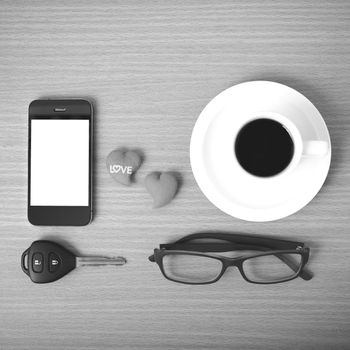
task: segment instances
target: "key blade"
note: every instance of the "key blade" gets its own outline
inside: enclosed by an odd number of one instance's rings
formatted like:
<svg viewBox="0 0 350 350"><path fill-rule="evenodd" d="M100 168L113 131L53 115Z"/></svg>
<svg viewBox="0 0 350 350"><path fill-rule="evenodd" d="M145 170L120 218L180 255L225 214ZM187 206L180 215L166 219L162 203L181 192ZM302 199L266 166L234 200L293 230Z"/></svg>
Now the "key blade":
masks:
<svg viewBox="0 0 350 350"><path fill-rule="evenodd" d="M126 259L123 257L96 257L90 256L92 257L76 257L76 265L77 267L82 266L109 266L107 265L121 266L126 264Z"/></svg>

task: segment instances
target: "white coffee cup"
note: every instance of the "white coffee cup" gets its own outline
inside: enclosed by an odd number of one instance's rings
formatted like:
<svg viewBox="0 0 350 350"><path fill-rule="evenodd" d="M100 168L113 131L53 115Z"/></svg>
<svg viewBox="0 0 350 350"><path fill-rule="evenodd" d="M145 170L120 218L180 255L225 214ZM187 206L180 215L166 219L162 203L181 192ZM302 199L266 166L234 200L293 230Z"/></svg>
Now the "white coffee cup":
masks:
<svg viewBox="0 0 350 350"><path fill-rule="evenodd" d="M294 147L293 155L289 163L284 170L270 177L266 177L265 179L271 179L277 176L282 176L287 174L293 170L298 165L302 158L309 157L323 157L328 153L329 145L326 141L312 139L313 135L308 135L308 130L307 123L303 123L303 119L298 120L295 113L287 117L279 113L266 111L262 111L260 112L256 112L241 119L241 123L235 123L233 129L231 129L232 139L233 145L235 142L238 134L243 127L253 121L261 119L267 119L275 121L282 125L288 132L292 140ZM235 153L234 155L233 161L237 167L238 166L242 167L239 162ZM246 171L249 175L254 176L250 172Z"/></svg>

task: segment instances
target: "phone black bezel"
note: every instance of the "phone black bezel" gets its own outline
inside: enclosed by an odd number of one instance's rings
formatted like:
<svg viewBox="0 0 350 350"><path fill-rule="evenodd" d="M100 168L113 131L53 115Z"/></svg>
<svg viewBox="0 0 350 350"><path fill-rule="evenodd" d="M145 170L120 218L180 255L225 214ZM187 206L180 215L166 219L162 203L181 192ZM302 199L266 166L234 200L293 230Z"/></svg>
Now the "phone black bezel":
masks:
<svg viewBox="0 0 350 350"><path fill-rule="evenodd" d="M90 102L83 99L60 99L58 100L36 100L31 103L29 107L28 118L28 186L27 199L28 197L27 212L28 220L31 224L36 225L65 226L83 226L89 224L92 218L92 169L93 147L93 110ZM30 206L31 160L31 119L80 119L89 120L89 206Z"/></svg>

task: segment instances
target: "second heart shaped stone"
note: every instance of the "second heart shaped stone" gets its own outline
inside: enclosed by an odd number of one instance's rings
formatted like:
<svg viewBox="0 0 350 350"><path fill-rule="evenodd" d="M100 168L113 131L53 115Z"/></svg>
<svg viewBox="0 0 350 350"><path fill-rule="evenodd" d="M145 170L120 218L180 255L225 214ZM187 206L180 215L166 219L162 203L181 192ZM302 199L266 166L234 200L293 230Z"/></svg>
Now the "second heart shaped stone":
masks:
<svg viewBox="0 0 350 350"><path fill-rule="evenodd" d="M106 160L107 170L114 180L124 185L129 186L132 181L132 177L141 165L142 161L141 156L135 151L122 149L118 149L113 151L108 155Z"/></svg>
<svg viewBox="0 0 350 350"><path fill-rule="evenodd" d="M156 172L148 174L145 180L145 185L148 191L151 195L153 199L153 208L158 208L163 206L167 204L175 197L178 187L178 183L175 175L169 172L162 172L164 173Z"/></svg>

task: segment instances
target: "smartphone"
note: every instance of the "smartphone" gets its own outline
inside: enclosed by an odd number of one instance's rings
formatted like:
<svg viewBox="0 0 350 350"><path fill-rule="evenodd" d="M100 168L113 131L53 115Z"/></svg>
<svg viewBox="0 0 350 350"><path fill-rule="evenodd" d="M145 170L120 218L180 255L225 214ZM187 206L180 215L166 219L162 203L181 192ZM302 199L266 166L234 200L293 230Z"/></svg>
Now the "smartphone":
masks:
<svg viewBox="0 0 350 350"><path fill-rule="evenodd" d="M28 221L34 225L73 226L81 226L86 225L92 220L92 166L93 144L93 109L91 103L82 99L66 99L62 100L34 100L29 107L28 162Z"/></svg>

